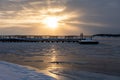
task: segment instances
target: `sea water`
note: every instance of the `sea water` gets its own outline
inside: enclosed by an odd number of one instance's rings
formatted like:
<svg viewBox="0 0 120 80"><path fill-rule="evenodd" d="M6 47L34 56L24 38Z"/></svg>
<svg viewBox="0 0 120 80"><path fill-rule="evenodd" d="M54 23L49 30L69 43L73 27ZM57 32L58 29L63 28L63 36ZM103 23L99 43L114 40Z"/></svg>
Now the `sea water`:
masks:
<svg viewBox="0 0 120 80"><path fill-rule="evenodd" d="M120 77L120 38L104 37L105 38L97 37L93 39L100 41L99 42L101 43L97 45L84 45L77 43L68 42L60 43L62 42L56 43L57 42L52 43L48 43L44 42L45 43L38 42L40 43L28 42L4 42L0 42L0 60L5 61L6 61L18 64L25 66L30 66L38 69L42 72L43 71L47 74L51 76L56 78L58 80L98 80L102 80L107 77L104 76L107 75ZM113 78L109 77L107 78L113 80L111 79ZM97 74L97 77L93 77L96 76Z"/></svg>

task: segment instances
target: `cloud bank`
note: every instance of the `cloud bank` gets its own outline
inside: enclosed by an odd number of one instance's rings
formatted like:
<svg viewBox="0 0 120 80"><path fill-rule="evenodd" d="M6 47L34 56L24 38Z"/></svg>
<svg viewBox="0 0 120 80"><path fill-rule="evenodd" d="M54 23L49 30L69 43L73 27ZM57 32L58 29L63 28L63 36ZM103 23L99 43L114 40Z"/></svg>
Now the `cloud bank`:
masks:
<svg viewBox="0 0 120 80"><path fill-rule="evenodd" d="M45 18L46 16L50 16L57 15L55 16L66 17L66 16L69 18L63 18L65 19L61 21L62 25L63 23L71 27L66 27L64 24L63 27L58 31L59 33L57 34L63 34L63 32L66 34L78 34L82 32L87 34L106 33L120 33L120 10L120 0L0 0L0 33L3 34L18 34L17 31L20 34L47 34L48 31L43 30L43 26L44 27L41 20ZM39 31L38 29L39 26ZM34 28L34 32L33 30Z"/></svg>

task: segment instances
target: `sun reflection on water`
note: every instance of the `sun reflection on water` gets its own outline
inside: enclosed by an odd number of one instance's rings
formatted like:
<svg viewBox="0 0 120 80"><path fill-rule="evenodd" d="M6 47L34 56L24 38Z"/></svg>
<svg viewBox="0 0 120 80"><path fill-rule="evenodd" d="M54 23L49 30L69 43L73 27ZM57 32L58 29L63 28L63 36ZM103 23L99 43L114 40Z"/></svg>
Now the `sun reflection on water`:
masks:
<svg viewBox="0 0 120 80"><path fill-rule="evenodd" d="M55 45L52 45L50 49L50 54L51 54L49 62L50 63L48 69L47 67L48 74L47 72L48 75L53 77L57 79L59 79L59 76L51 72L54 70L58 69L59 67L59 65L52 63L57 61L57 58L58 52Z"/></svg>

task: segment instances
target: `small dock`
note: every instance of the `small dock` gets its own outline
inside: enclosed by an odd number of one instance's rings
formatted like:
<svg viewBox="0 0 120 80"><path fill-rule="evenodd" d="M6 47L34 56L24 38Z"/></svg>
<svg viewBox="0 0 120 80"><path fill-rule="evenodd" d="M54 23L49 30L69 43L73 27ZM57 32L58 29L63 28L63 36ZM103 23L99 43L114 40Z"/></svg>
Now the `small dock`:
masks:
<svg viewBox="0 0 120 80"><path fill-rule="evenodd" d="M51 43L55 42L59 43L57 42L63 42L61 43L68 42L79 42L77 41L82 40L88 38L92 38L92 36L87 36L73 35L61 36L57 36L43 35L0 35L0 42L51 42Z"/></svg>

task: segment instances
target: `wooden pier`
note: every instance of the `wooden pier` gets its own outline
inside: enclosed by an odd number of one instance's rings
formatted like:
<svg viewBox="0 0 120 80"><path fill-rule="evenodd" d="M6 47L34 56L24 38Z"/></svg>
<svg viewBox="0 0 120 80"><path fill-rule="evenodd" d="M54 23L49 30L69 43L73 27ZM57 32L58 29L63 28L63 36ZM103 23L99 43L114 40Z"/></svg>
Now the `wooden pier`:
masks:
<svg viewBox="0 0 120 80"><path fill-rule="evenodd" d="M78 42L80 40L88 38L91 38L91 36L83 36L73 35L61 36L57 36L43 35L0 35L0 42L58 42L56 43L60 42L64 43L62 42Z"/></svg>

